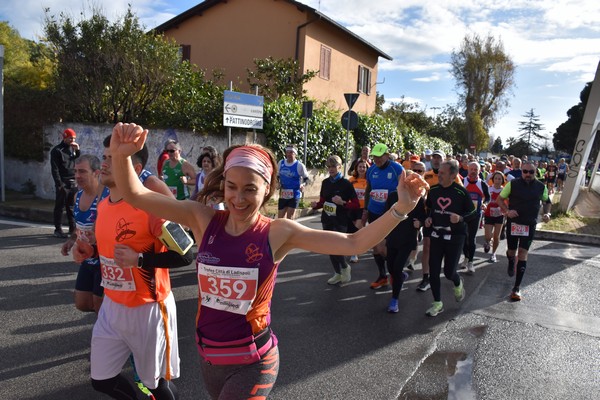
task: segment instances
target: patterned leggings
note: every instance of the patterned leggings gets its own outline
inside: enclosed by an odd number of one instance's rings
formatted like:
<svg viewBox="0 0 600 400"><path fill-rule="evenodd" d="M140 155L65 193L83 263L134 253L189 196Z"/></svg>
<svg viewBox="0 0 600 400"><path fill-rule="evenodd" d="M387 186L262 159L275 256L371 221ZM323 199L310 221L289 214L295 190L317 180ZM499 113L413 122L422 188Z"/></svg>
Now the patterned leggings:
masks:
<svg viewBox="0 0 600 400"><path fill-rule="evenodd" d="M264 355L260 361L253 364L245 365L211 365L202 360L201 369L206 389L213 400L222 400L243 399L262 400L267 398L273 387L277 378L279 367L279 355L277 346L275 346Z"/></svg>

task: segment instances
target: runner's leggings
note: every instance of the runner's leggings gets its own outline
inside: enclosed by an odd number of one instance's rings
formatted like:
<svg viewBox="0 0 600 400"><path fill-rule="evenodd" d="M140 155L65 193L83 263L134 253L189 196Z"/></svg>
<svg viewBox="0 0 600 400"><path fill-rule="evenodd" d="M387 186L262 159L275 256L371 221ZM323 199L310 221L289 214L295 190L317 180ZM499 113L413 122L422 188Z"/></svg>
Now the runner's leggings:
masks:
<svg viewBox="0 0 600 400"><path fill-rule="evenodd" d="M476 236L480 225L481 217L480 213L479 217L472 220L466 223L467 229L467 235L463 247L463 253L468 260L468 261L473 262L474 256L476 249Z"/></svg>
<svg viewBox="0 0 600 400"><path fill-rule="evenodd" d="M432 293L434 297L434 301L441 301L441 285L440 278L442 259L444 263L444 276L449 280L453 281L455 287L460 284L460 278L456 270L464 243L465 235L452 235L450 240L445 240L442 238L431 237L430 256L429 262L430 270L430 282Z"/></svg>
<svg viewBox="0 0 600 400"><path fill-rule="evenodd" d="M389 272L392 278L392 298L398 299L403 284L404 278L403 269L414 247L411 243L398 248L387 245L387 264Z"/></svg>
<svg viewBox="0 0 600 400"><path fill-rule="evenodd" d="M279 368L279 355L277 345L266 353L259 361L252 364L244 365L211 365L204 361L201 362L201 369L202 375L206 389L212 399L216 400L237 399L266 399L270 393L277 379Z"/></svg>

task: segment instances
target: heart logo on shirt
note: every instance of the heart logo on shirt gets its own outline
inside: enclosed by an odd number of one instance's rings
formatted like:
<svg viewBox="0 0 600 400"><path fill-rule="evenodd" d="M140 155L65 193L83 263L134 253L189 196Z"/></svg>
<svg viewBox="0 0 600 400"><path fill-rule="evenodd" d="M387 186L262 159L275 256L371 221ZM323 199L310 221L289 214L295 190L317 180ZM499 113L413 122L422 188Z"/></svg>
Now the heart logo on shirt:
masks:
<svg viewBox="0 0 600 400"><path fill-rule="evenodd" d="M438 205L441 209L443 211L451 204L451 200L452 199L448 198L441 197L437 199L437 203Z"/></svg>

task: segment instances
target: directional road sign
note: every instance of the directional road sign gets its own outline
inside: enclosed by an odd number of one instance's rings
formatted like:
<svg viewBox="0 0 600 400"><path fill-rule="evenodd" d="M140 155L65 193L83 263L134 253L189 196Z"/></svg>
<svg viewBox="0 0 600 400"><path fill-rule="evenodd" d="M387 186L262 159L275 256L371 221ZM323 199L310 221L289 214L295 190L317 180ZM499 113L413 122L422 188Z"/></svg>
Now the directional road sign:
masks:
<svg viewBox="0 0 600 400"><path fill-rule="evenodd" d="M226 90L224 92L223 125L227 127L235 127L253 129L263 129L263 113L264 97Z"/></svg>

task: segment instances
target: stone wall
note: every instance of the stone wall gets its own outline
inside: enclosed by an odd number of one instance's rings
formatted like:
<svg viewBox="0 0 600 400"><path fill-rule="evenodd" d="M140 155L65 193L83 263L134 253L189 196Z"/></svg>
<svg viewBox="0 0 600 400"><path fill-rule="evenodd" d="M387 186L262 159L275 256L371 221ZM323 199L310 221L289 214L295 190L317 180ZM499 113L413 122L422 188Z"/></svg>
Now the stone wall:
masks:
<svg viewBox="0 0 600 400"><path fill-rule="evenodd" d="M93 154L101 158L103 151L103 139L112 132L113 125L61 124L55 124L44 129L44 137L47 144L43 162L30 161L26 162L9 158L5 158L5 168L6 188L11 190L22 191L24 184L29 180L36 187L35 196L46 199L54 199L54 184L51 174L49 157L51 148L62 140L62 133L67 127L75 130L77 134L77 140L83 153ZM221 153L228 147L228 137L224 135L212 135L202 136L191 132L172 129L157 129L150 132L147 141L149 152L149 158L146 168L156 174L157 159L163 148L166 140L171 139L177 140L182 145L182 156L195 166L198 157L202 148L207 145L212 145ZM232 144L256 143L265 144L264 134L251 132L243 133L232 133ZM309 171L311 178L311 183L305 192L305 196L318 196L322 180L325 176L318 170Z"/></svg>

